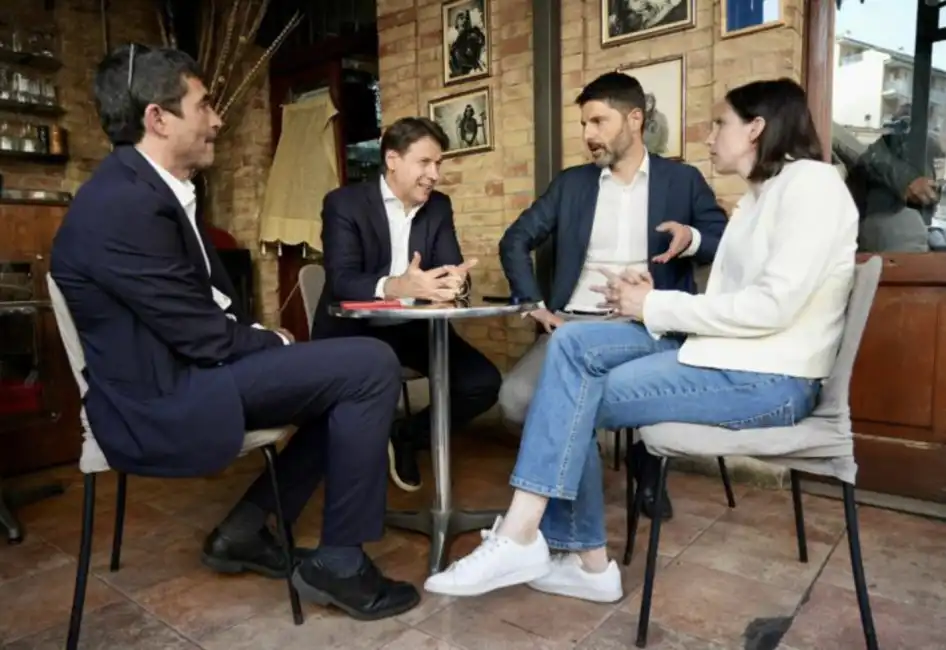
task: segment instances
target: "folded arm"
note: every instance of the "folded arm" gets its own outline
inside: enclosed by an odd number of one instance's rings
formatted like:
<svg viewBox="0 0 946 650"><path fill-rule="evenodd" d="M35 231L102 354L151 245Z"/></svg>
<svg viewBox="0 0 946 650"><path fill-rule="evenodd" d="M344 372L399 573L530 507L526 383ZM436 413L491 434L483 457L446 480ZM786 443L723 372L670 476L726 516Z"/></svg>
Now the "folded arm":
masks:
<svg viewBox="0 0 946 650"><path fill-rule="evenodd" d="M645 299L643 309L645 326L655 335L671 332L722 337L762 337L782 330L790 325L823 281L840 252L837 247L850 245L852 261L856 246L857 210L841 179L833 167L826 165L807 169L783 189L775 229L771 237L772 249L762 271L753 283L737 291L711 295L695 295L674 291L652 291Z"/></svg>
<svg viewBox="0 0 946 650"><path fill-rule="evenodd" d="M550 237L556 228L562 190L562 175L555 178L547 191L519 216L506 230L499 244L500 258L504 273L510 286L512 295L522 300L533 301L542 301L541 289L535 276L532 253Z"/></svg>
<svg viewBox="0 0 946 650"><path fill-rule="evenodd" d="M212 366L232 361L266 348L283 345L283 340L274 332L256 329L228 317L214 302L198 268L188 260L182 244L178 225L173 214L158 212L143 219L130 220L121 215L107 221L114 227L98 236L105 238L99 262L92 266L95 282L126 304L146 326L181 356L200 366Z"/></svg>

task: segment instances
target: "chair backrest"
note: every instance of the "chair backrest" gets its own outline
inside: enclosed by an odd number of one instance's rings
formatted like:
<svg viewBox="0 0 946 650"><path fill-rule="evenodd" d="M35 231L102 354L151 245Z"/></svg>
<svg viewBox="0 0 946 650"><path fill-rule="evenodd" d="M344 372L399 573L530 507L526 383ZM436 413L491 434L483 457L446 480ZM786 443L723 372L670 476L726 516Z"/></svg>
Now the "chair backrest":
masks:
<svg viewBox="0 0 946 650"><path fill-rule="evenodd" d="M70 366L79 391L80 397L84 398L88 390L88 386L83 375L86 363L77 330L67 303L58 286L51 275L47 273L46 277L49 296L62 343L66 351ZM82 451L79 464L82 473L104 472L110 469L104 454L93 436L84 405L80 412L83 440Z"/></svg>
<svg viewBox="0 0 946 650"><path fill-rule="evenodd" d="M309 331L311 332L314 320L315 312L316 308L325 285L326 278L325 269L321 265L311 264L300 268L298 280L306 314Z"/></svg>
<svg viewBox="0 0 946 650"><path fill-rule="evenodd" d="M850 408L849 403L850 385L854 364L879 283L882 270L882 259L877 255L856 267L853 287L849 298L844 327L837 357L830 376L825 380L818 405L813 415L824 417L849 419Z"/></svg>

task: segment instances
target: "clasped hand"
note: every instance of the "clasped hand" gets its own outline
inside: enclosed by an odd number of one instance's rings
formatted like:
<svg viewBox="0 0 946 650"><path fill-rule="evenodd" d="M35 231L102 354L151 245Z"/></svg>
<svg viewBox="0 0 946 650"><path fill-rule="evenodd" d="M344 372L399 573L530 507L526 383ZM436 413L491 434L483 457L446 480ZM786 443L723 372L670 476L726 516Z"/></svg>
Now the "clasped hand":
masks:
<svg viewBox="0 0 946 650"><path fill-rule="evenodd" d="M641 321L643 317L643 307L645 298L653 289L653 279L648 271L638 271L630 268L619 274L603 268L597 269L607 280L607 284L592 287L592 290L604 296L605 300L599 305L612 310L613 314Z"/></svg>
<svg viewBox="0 0 946 650"><path fill-rule="evenodd" d="M445 265L424 271L421 267L421 255L415 252L408 268L402 275L390 278L385 287L385 293L395 298L410 298L442 302L453 301L461 297L468 280L469 272L477 263L476 259L457 265Z"/></svg>

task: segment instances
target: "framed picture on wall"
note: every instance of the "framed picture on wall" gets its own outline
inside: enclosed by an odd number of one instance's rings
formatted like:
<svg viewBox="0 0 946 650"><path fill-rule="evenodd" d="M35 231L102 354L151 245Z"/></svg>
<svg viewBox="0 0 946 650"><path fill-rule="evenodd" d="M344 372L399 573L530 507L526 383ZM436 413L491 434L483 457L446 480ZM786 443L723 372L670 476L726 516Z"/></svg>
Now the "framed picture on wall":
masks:
<svg viewBox="0 0 946 650"><path fill-rule="evenodd" d="M649 152L671 159L683 159L685 150L685 60L683 56L675 56L632 67L622 67L617 71L633 77L639 81L645 93L645 113L644 142Z"/></svg>
<svg viewBox="0 0 946 650"><path fill-rule="evenodd" d="M601 18L601 46L611 46L662 34L695 27L695 8L696 0L600 0Z"/></svg>
<svg viewBox="0 0 946 650"><path fill-rule="evenodd" d="M434 100L429 103L429 118L442 127L449 138L450 144L443 157L451 157L493 150L493 121L491 93L488 87L478 89Z"/></svg>
<svg viewBox="0 0 946 650"><path fill-rule="evenodd" d="M721 0L721 36L725 38L743 35L779 26L784 24L785 16L784 0Z"/></svg>
<svg viewBox="0 0 946 650"><path fill-rule="evenodd" d="M444 85L488 77L490 73L490 32L488 0L451 0L442 5L442 54L444 78Z"/></svg>

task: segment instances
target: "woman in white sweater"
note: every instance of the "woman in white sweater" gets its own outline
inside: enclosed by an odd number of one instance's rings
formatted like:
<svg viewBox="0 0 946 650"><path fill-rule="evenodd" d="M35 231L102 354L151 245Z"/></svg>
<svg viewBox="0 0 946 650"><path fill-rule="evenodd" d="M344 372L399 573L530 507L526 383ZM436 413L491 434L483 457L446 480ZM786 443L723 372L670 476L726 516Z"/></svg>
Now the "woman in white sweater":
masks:
<svg viewBox="0 0 946 650"><path fill-rule="evenodd" d="M740 175L750 187L736 206L718 249L705 295L655 290L646 271L603 276L600 293L624 322L570 323L555 331L525 425L518 460L510 482L516 490L510 507L474 552L426 581L426 590L454 595L475 595L523 581L544 592L608 602L622 598L621 578L617 565L607 557L601 464L594 437L595 426L613 429L671 421L720 426L736 429L791 425L810 414L837 353L854 272L859 212L835 168L823 162L822 152L802 88L789 79L756 82L731 90L717 109L708 143L717 173ZM550 559L549 548L564 552Z"/></svg>

